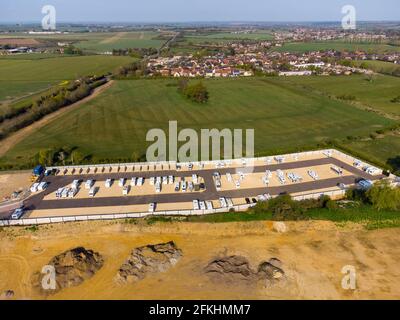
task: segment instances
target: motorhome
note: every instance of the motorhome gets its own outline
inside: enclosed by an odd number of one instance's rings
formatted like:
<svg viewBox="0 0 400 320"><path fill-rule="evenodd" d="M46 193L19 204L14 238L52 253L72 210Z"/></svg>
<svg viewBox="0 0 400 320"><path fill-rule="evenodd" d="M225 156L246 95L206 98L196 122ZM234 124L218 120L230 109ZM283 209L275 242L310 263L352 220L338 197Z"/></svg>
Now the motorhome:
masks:
<svg viewBox="0 0 400 320"><path fill-rule="evenodd" d="M137 181L137 186L142 186L144 183L144 178L143 177L139 177Z"/></svg>
<svg viewBox="0 0 400 320"><path fill-rule="evenodd" d="M206 201L207 210L213 210L213 205L212 201Z"/></svg>
<svg viewBox="0 0 400 320"><path fill-rule="evenodd" d="M89 197L94 197L95 196L97 189L96 191L96 187L92 187L89 191Z"/></svg>
<svg viewBox="0 0 400 320"><path fill-rule="evenodd" d="M199 210L199 201L195 199L196 200L191 201L193 202L193 209L195 210Z"/></svg>
<svg viewBox="0 0 400 320"><path fill-rule="evenodd" d="M108 188L110 188L112 185L112 179L108 178L105 183L105 187Z"/></svg>
<svg viewBox="0 0 400 320"><path fill-rule="evenodd" d="M16 220L20 219L21 217L24 213L24 209L23 208L19 208L15 210L11 216L11 219Z"/></svg>
<svg viewBox="0 0 400 320"><path fill-rule="evenodd" d="M34 193L38 191L39 183L35 183L31 186L30 191Z"/></svg>
<svg viewBox="0 0 400 320"><path fill-rule="evenodd" d="M120 186L118 187L124 187L125 183L125 178L120 178L119 181L118 185Z"/></svg>
<svg viewBox="0 0 400 320"><path fill-rule="evenodd" d="M70 188L68 192L68 198L74 198L78 191L77 188Z"/></svg>
<svg viewBox="0 0 400 320"><path fill-rule="evenodd" d="M85 189L89 189L92 188L92 187L94 183L94 181L90 179L86 181L85 185Z"/></svg>
<svg viewBox="0 0 400 320"><path fill-rule="evenodd" d="M137 178L136 177L132 177L131 179L130 186L134 187L135 185L136 187L137 182Z"/></svg>
<svg viewBox="0 0 400 320"><path fill-rule="evenodd" d="M155 189L157 193L160 193L161 192L162 184L159 182L157 182L155 186Z"/></svg>

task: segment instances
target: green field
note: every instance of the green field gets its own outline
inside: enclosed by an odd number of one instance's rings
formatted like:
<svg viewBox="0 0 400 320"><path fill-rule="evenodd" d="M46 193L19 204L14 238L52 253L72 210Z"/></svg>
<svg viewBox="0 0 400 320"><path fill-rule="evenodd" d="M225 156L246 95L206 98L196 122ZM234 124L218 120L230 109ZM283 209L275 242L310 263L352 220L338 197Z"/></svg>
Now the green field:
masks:
<svg viewBox="0 0 400 320"><path fill-rule="evenodd" d="M142 31L144 32L131 32L109 33L99 33L88 36L87 38L76 43L75 42L75 46L84 50L96 52L100 52L111 51L114 49L141 48L159 48L166 42L157 38L160 34L156 32Z"/></svg>
<svg viewBox="0 0 400 320"><path fill-rule="evenodd" d="M371 82L366 76L358 75L360 76L337 77L333 76L327 77L312 76L314 77L296 77L286 78L282 81L289 84L295 84L305 89L319 91L323 93L335 96L350 95L355 97L357 101L364 105L383 112L400 116L400 104L391 102L392 99L400 95L400 77L387 76L383 75L375 75Z"/></svg>
<svg viewBox="0 0 400 320"><path fill-rule="evenodd" d="M389 166L393 170L400 172L400 135L388 135L384 137L372 140L364 141L355 141L344 144L345 147L355 151L356 152L361 155L364 155L376 163L381 163Z"/></svg>
<svg viewBox="0 0 400 320"><path fill-rule="evenodd" d="M192 128L196 130L203 128L254 128L256 152L260 154L283 152L315 147L319 142L333 138L344 138L348 135L366 135L378 129L395 123L373 113L363 111L346 104L289 84L279 79L253 78L245 79L208 80L204 81L210 93L210 101L204 105L198 105L187 100L177 92L176 80L129 80L117 81L113 87L80 108L65 114L62 118L45 126L11 149L2 160L3 163L25 163L42 148L70 146L77 147L86 155L92 155L94 161L108 159L130 158L133 152L143 155L148 145L145 140L147 130L154 128L168 129L168 120L177 120L180 128Z"/></svg>
<svg viewBox="0 0 400 320"><path fill-rule="evenodd" d="M400 66L399 64L395 64L390 62L380 61L364 60L366 61L355 61L356 65L359 66L363 64L364 64L368 67L366 68L373 70L374 72L386 74L391 74L396 71L400 71Z"/></svg>
<svg viewBox="0 0 400 320"><path fill-rule="evenodd" d="M42 59L25 60L17 59L0 59L0 102L6 100L14 99L18 97L30 94L66 80L70 80L75 79L81 76L94 75L101 75L114 70L118 66L127 64L134 59L127 57L99 56L87 56L65 57Z"/></svg>
<svg viewBox="0 0 400 320"><path fill-rule="evenodd" d="M373 53L396 52L400 52L400 46L393 46L386 44L364 43L358 43L335 41L323 41L319 42L290 42L286 43L281 47L276 47L272 50L283 52L291 52L302 53L310 51L323 51L327 50L348 51L355 51L360 50Z"/></svg>
<svg viewBox="0 0 400 320"><path fill-rule="evenodd" d="M202 35L189 35L185 38L189 41L196 43L213 42L220 42L224 40L228 41L237 40L260 40L258 41L267 40L273 40L273 35L268 32L258 31L251 33L239 33L237 34L229 32L219 32Z"/></svg>

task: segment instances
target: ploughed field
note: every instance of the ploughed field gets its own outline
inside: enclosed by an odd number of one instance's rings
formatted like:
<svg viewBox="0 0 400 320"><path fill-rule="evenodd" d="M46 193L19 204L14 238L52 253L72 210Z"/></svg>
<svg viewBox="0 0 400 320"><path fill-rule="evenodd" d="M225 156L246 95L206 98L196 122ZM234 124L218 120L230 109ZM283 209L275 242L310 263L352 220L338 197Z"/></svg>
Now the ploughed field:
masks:
<svg viewBox="0 0 400 320"><path fill-rule="evenodd" d="M114 85L108 90L79 108L64 114L62 117L46 125L12 148L2 159L2 163L26 162L41 149L52 147L77 147L83 154L92 156L91 161L129 159L134 154L143 155L151 142L146 142L146 133L153 128L162 128L167 133L169 120L177 120L179 129L190 128L197 130L204 128L255 129L255 150L257 155L293 151L303 148L315 148L318 143L327 139L342 138L349 136L367 135L372 132L393 124L395 122L374 113L361 110L343 101L335 100L279 78L233 79L203 80L209 92L210 98L207 104L197 104L191 102L177 92L177 80L129 80L115 81ZM321 76L318 81L328 81ZM344 78L335 77L339 82Z"/></svg>
<svg viewBox="0 0 400 320"><path fill-rule="evenodd" d="M128 64L134 60L129 57L125 57L103 56L99 55L93 56L59 56L57 57L49 56L45 59L30 59L28 55L24 55L27 59L8 59L4 58L0 59L0 101L9 100L30 94L47 88L52 85L60 83L66 80L73 80L82 76L95 75L101 75L115 70L118 66ZM34 58L38 55L32 55Z"/></svg>

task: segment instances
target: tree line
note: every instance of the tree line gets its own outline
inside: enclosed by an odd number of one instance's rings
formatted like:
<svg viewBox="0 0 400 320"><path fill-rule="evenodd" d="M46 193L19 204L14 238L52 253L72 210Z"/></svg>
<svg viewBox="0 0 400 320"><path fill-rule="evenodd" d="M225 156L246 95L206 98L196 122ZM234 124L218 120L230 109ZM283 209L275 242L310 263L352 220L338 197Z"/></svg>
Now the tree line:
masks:
<svg viewBox="0 0 400 320"><path fill-rule="evenodd" d="M11 107L5 108L0 116L0 140L5 138L10 134L23 128L31 124L49 114L60 109L76 102L90 95L94 88L107 82L106 77L98 77L96 78L83 78L75 81L66 86L61 87L49 93L42 95L32 102L20 108L13 108Z"/></svg>

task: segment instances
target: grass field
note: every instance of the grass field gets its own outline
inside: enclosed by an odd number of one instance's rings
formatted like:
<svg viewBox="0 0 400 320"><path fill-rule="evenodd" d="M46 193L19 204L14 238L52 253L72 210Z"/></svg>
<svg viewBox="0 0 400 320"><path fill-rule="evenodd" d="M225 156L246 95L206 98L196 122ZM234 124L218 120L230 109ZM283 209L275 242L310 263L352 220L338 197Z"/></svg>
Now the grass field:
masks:
<svg viewBox="0 0 400 320"><path fill-rule="evenodd" d="M0 59L0 101L14 99L21 96L27 95L63 81L75 79L80 76L93 75L100 75L112 71L119 66L127 64L133 59L129 57L124 57L102 56L96 56L56 57L58 58L24 60L18 59Z"/></svg>
<svg viewBox="0 0 400 320"><path fill-rule="evenodd" d="M259 31L251 33L241 33L237 34L229 32L221 32L213 33L202 35L189 35L186 37L187 41L190 41L194 43L213 42L220 42L224 40L228 41L237 40L273 40L273 35L268 32Z"/></svg>
<svg viewBox="0 0 400 320"><path fill-rule="evenodd" d="M323 93L335 96L348 95L354 96L358 102L378 110L400 116L400 104L391 102L392 99L400 95L400 78L391 76L379 75L374 76L372 81L369 81L365 76L361 76L338 77L330 76L332 77L296 77L286 78L282 81L300 86L305 89L321 91Z"/></svg>
<svg viewBox="0 0 400 320"><path fill-rule="evenodd" d="M368 52L374 53L393 52L400 52L400 46L393 46L386 44L362 43L357 43L334 41L325 41L323 42L290 42L285 44L281 47L276 47L272 50L284 52L283 51L302 53L310 51L322 51L326 50L349 51L353 51L362 50Z"/></svg>
<svg viewBox="0 0 400 320"><path fill-rule="evenodd" d="M160 48L164 44L165 40L155 39L161 34L156 32L142 31L144 32L130 32L108 33L100 33L92 35L86 39L78 42L75 45L79 48L89 51L99 52L110 51L114 49L141 48Z"/></svg>
<svg viewBox="0 0 400 320"><path fill-rule="evenodd" d="M368 156L372 160L373 160L377 163L382 163L388 165L391 169L396 171L400 170L400 135L387 135L382 138L372 140L364 141L354 141L344 144L345 147L355 151L359 154Z"/></svg>
<svg viewBox="0 0 400 320"><path fill-rule="evenodd" d="M175 86L176 80L147 80L117 81L114 86L100 96L78 109L66 114L60 119L42 128L17 145L7 153L2 162L15 162L22 163L38 152L41 148L70 146L79 148L84 154L93 156L93 160L127 158L131 157L132 153L144 154L148 144L145 139L148 130L154 128L168 129L168 120L177 120L180 128L192 128L198 130L202 128L255 128L255 152L263 154L298 150L304 147L314 147L325 139L345 137L349 135L366 135L375 130L393 124L392 121L369 112L362 111L343 102L332 100L326 97L311 93L306 90L279 81L260 78L246 79L207 80L205 83L210 93L210 101L205 105L198 105L188 101L178 93Z"/></svg>
<svg viewBox="0 0 400 320"><path fill-rule="evenodd" d="M373 70L374 72L386 74L391 74L395 71L400 70L400 65L389 62L381 61L377 61L367 60L365 61L355 61L355 63L359 66L362 64L366 64L367 68Z"/></svg>

